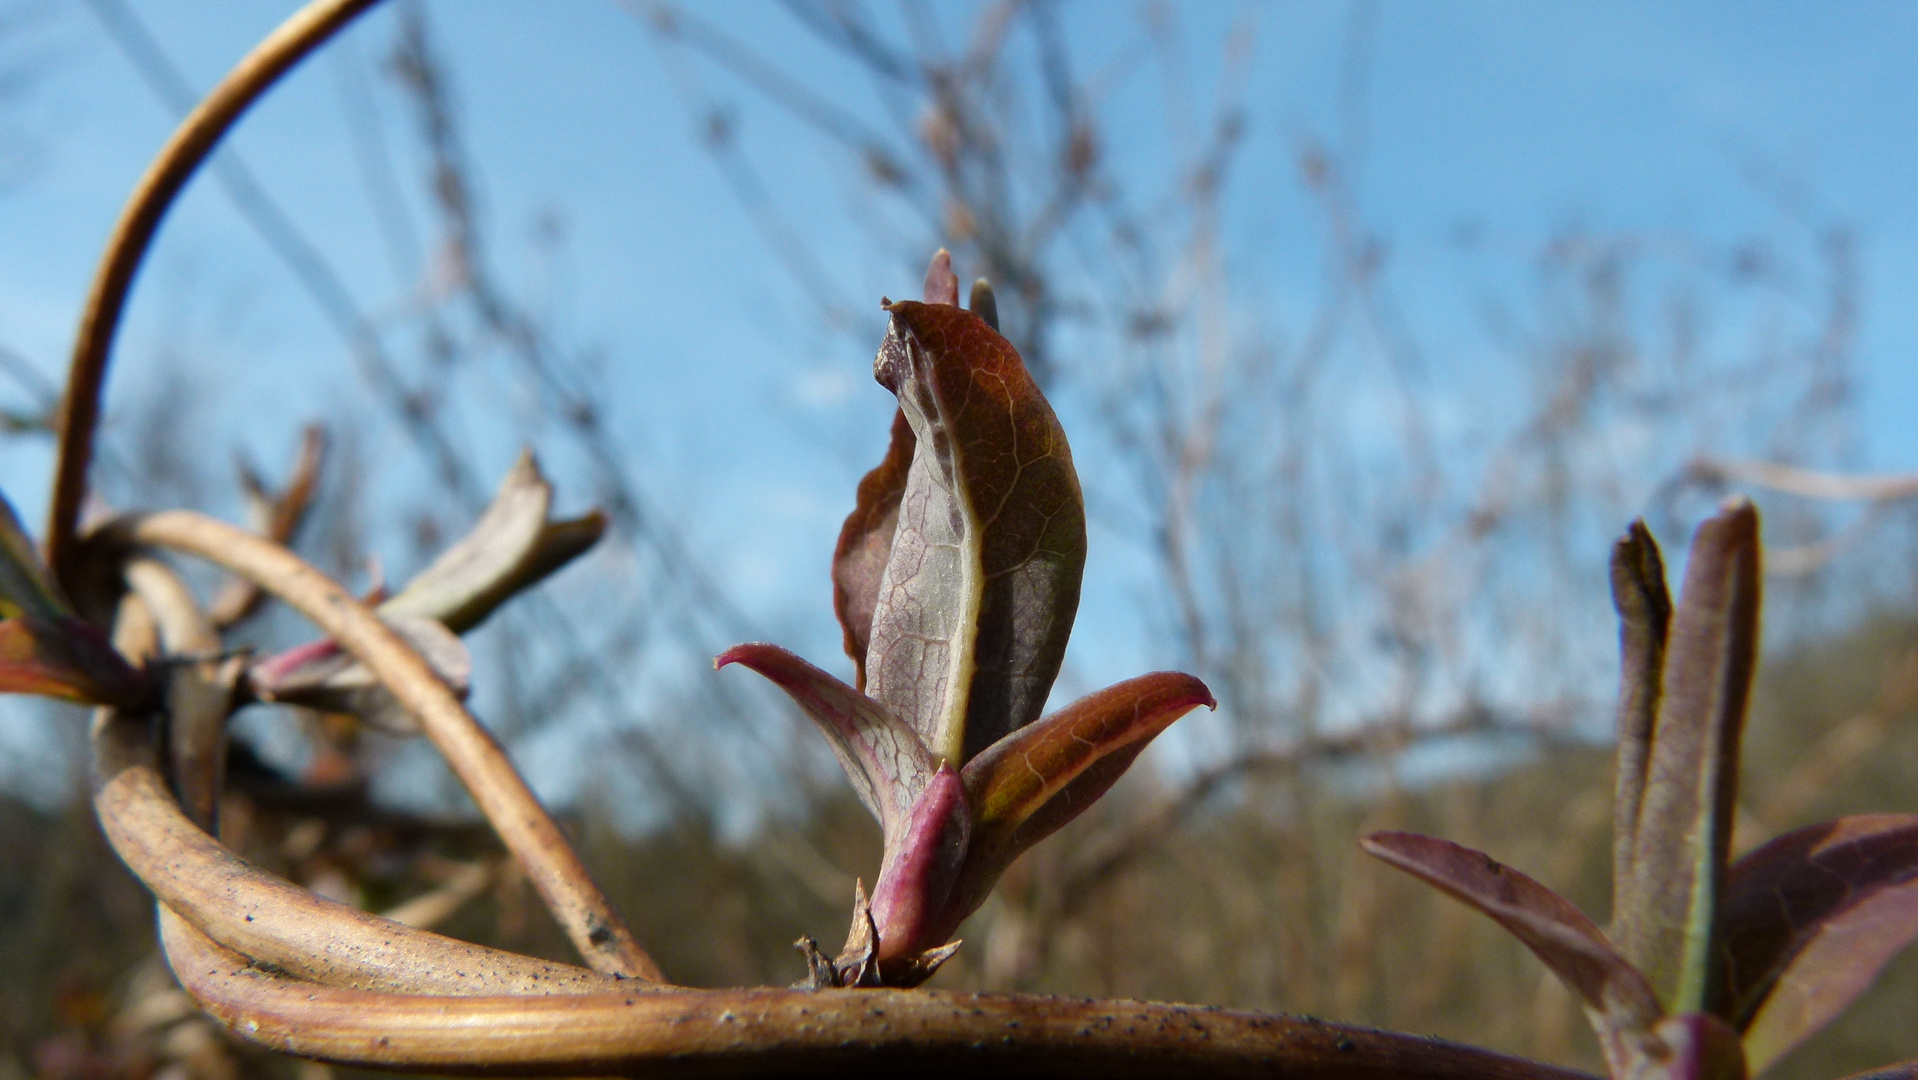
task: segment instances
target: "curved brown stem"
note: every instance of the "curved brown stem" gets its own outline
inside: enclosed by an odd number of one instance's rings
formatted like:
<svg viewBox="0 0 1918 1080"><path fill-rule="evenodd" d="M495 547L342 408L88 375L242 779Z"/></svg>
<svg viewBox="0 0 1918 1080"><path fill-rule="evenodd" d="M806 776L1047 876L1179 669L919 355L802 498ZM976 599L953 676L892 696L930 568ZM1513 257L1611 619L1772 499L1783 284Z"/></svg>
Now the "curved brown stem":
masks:
<svg viewBox="0 0 1918 1080"><path fill-rule="evenodd" d="M242 60L184 120L140 180L113 231L95 277L81 319L59 418L59 448L46 539L48 563L63 583L70 585L71 563L79 513L85 491L108 356L136 273L171 203L238 117L292 66L378 0L314 0L281 25Z"/></svg>
<svg viewBox="0 0 1918 1080"><path fill-rule="evenodd" d="M637 1074L680 1077L894 1073L920 1076L1154 1077L1172 1075L1287 1077L1302 1080L1592 1080L1582 1074L1437 1040L1326 1023L1312 1019L1181 1005L919 990L681 990L655 994L603 993L534 998L482 997L454 999L325 988L261 972L177 919L162 916L162 940L175 975L207 1012L247 1038L304 1057L369 1067L519 1075Z"/></svg>
<svg viewBox="0 0 1918 1080"><path fill-rule="evenodd" d="M477 723L413 648L357 599L284 547L220 521L189 511L170 511L119 519L109 530L116 540L176 549L200 557L253 581L300 612L361 662L412 713L514 855L581 955L597 970L652 982L664 982L658 968L626 929L556 825L488 732Z"/></svg>
<svg viewBox="0 0 1918 1080"><path fill-rule="evenodd" d="M327 899L247 863L189 821L159 775L148 720L102 710L93 733L96 786L94 804L104 833L121 858L166 907L224 945L260 963L324 984L393 991L445 995L578 993L618 985L600 973L484 947L405 926Z"/></svg>

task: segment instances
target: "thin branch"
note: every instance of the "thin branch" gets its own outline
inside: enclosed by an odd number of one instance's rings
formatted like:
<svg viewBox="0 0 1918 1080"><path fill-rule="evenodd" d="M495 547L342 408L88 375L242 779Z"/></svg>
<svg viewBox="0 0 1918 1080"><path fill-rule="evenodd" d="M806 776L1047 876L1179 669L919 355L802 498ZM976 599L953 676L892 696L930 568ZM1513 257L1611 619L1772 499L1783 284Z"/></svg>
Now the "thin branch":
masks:
<svg viewBox="0 0 1918 1080"><path fill-rule="evenodd" d="M180 125L137 185L110 238L82 313L58 425L59 450L46 536L48 562L57 576L71 585L72 560L108 358L135 276L168 209L190 178L241 114L291 67L378 0L314 0L282 24L241 61Z"/></svg>
<svg viewBox="0 0 1918 1080"><path fill-rule="evenodd" d="M1689 474L1699 482L1744 483L1806 498L1829 500L1893 501L1918 497L1918 473L1867 475L1832 474L1779 463L1714 459L1696 460L1690 467Z"/></svg>
<svg viewBox="0 0 1918 1080"><path fill-rule="evenodd" d="M109 528L115 539L184 551L248 578L305 615L355 657L412 713L514 855L581 955L596 969L648 981L664 981L656 965L636 942L588 874L578 856L490 734L471 716L410 645L348 592L285 548L215 519L185 510L122 518Z"/></svg>

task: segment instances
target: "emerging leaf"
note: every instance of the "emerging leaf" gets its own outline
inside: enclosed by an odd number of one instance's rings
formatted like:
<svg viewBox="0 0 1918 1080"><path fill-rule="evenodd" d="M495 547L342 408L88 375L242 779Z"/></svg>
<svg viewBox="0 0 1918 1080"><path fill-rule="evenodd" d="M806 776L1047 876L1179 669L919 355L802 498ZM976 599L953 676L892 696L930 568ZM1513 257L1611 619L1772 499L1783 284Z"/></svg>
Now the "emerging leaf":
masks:
<svg viewBox="0 0 1918 1080"><path fill-rule="evenodd" d="M866 664L875 609L882 580L892 552L901 502L916 441L902 410L894 412L889 446L885 459L862 479L857 490L855 509L843 525L833 556L834 607L844 634L845 650L855 663L857 690L866 689Z"/></svg>
<svg viewBox="0 0 1918 1080"><path fill-rule="evenodd" d="M1918 935L1918 814L1885 814L1848 817L1788 833L1751 852L1732 867L1727 879L1723 921L1726 1009L1720 1014L1744 1033L1753 1070L1760 1070L1832 1020L1872 983L1883 966Z"/></svg>
<svg viewBox="0 0 1918 1080"><path fill-rule="evenodd" d="M1747 1062L1738 1034L1715 1016L1698 1013L1687 1013L1658 1021L1640 1051L1644 1064L1630 1075L1636 1080L1747 1080Z"/></svg>
<svg viewBox="0 0 1918 1080"><path fill-rule="evenodd" d="M1547 887L1477 851L1444 840L1400 832L1380 832L1361 839L1363 850L1467 903L1500 924L1520 940L1581 998L1603 1045L1614 1077L1626 1076L1642 1037L1662 1016L1660 1005L1645 977L1614 948L1604 935L1577 907Z"/></svg>
<svg viewBox="0 0 1918 1080"><path fill-rule="evenodd" d="M951 765L941 765L914 804L902 836L888 845L872 898L872 915L878 935L877 956L888 985L902 985L892 969L945 940L960 920L948 910L947 899L966 859L971 823L961 779Z"/></svg>
<svg viewBox="0 0 1918 1080"><path fill-rule="evenodd" d="M1089 696L1039 721L1011 733L966 764L963 775L975 821L966 871L953 902L967 914L977 908L1005 868L1024 851L1077 816L1103 795L1154 737L1198 705L1217 707L1214 698L1201 680L1183 673L1159 672L1130 679Z"/></svg>
<svg viewBox="0 0 1918 1080"><path fill-rule="evenodd" d="M1698 528L1665 657L1662 697L1653 727L1642 800L1631 832L1633 848L1627 877L1615 883L1619 947L1646 975L1672 1012L1716 1012L1722 997L1721 966L1716 964L1718 911L1733 819L1738 752L1755 658L1760 597L1758 519L1751 502L1738 498Z"/></svg>
<svg viewBox="0 0 1918 1080"><path fill-rule="evenodd" d="M255 665L248 673L253 692L263 700L350 714L392 735L411 736L421 733L416 719L385 689L366 667L329 639L297 647ZM441 681L463 699L470 687L471 657L459 638L435 620L420 617L382 615L383 621L418 651Z"/></svg>
<svg viewBox="0 0 1918 1080"><path fill-rule="evenodd" d="M466 536L445 551L398 594L379 606L382 616L419 616L437 621L457 635L479 624L498 606L590 548L604 532L605 518L596 512L577 519L555 522L547 521L553 492L530 453L523 453L503 481L493 501Z"/></svg>
<svg viewBox="0 0 1918 1080"><path fill-rule="evenodd" d="M996 331L1000 331L1000 325L995 294L990 282L984 277L976 278L971 288L968 309L978 316Z"/></svg>
<svg viewBox="0 0 1918 1080"><path fill-rule="evenodd" d="M1077 605L1085 552L1084 505L1064 433L1014 349L978 316L951 306L904 301L888 304L892 322L874 364L877 379L896 394L916 440L889 559L875 604L866 669L868 691L917 730L934 756L959 764L1039 715L1061 662Z"/></svg>
<svg viewBox="0 0 1918 1080"><path fill-rule="evenodd" d="M8 500L0 495L0 616L11 617L23 615L44 622L55 622L67 616L71 609L43 562L37 549Z"/></svg>
<svg viewBox="0 0 1918 1080"><path fill-rule="evenodd" d="M1620 619L1621 665L1618 717L1613 880L1616 889L1632 879L1638 821L1644 794L1656 716L1662 694L1664 661L1672 610L1662 559L1656 542L1642 520L1636 520L1614 547L1611 564L1613 599ZM1625 896L1614 895L1614 931L1618 931Z"/></svg>
<svg viewBox="0 0 1918 1080"><path fill-rule="evenodd" d="M84 703L141 709L152 700L152 686L144 672L131 666L95 629L73 616L60 616L50 620L19 614L0 622L0 692L33 694Z"/></svg>
<svg viewBox="0 0 1918 1080"><path fill-rule="evenodd" d="M884 707L787 650L770 644L749 643L732 647L715 660L716 669L738 662L780 685L824 734L858 795L882 825L888 853L904 839L916 805L938 767L913 731Z"/></svg>
<svg viewBox="0 0 1918 1080"><path fill-rule="evenodd" d="M951 266L950 253L942 247L935 254L929 264L924 284L923 299L925 303L957 307L959 303L959 281Z"/></svg>

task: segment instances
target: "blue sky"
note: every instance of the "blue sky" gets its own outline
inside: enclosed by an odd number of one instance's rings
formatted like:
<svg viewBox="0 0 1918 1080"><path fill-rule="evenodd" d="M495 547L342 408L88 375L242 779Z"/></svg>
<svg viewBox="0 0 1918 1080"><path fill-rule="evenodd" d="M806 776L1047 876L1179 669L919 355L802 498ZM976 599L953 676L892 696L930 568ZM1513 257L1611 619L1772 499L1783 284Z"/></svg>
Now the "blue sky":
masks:
<svg viewBox="0 0 1918 1080"><path fill-rule="evenodd" d="M755 160L776 162L774 194L868 328L834 333L770 253L720 180L642 22L614 3L470 1L426 7L453 78L498 260L507 278L554 300L553 318L569 341L604 351L616 400L602 403L620 442L751 616L815 654L837 653L822 569L857 476L878 456L891 403L869 380L870 347L880 336L879 294L912 295L917 279L897 253L878 251L859 234L845 164L760 97L714 78ZM1467 393L1484 367L1483 295L1520 286L1530 252L1569 222L1599 230L1731 238L1775 229L1790 207L1856 228L1864 300L1857 349L1866 467L1918 469L1918 305L1918 8L1895 5L1645 4L1388 4L1376 9L1359 196L1369 227L1390 244L1392 280L1442 393ZM342 343L217 187L203 176L175 209L139 282L109 389L109 410L161 387L183 387L180 434L217 460L244 446L266 463L284 460L302 422L366 407ZM0 194L0 342L55 377L108 228L173 121L81 2L26 0L0 40L0 62L33 74L0 108L0 136L16 145ZM1202 96L1215 82L1220 35L1237 22L1255 27L1247 100L1249 143L1231 197L1233 264L1285 307L1309 308L1320 226L1297 180L1296 151L1308 139L1337 140L1339 72L1353 9L1329 3L1184 6L1184 42ZM374 64L392 39L391 15L379 11L287 80L247 117L229 143L373 310L404 286L355 163L343 108L356 86L371 87L398 175L414 188L423 163ZM203 90L292 7L258 0L130 0L177 65ZM732 2L701 9L751 45L782 58L816 90L883 124L869 85L771 4ZM1126 47L1140 8L1067 4L1064 24L1088 71ZM1141 116L1108 132L1116 167L1155 176L1154 86L1124 85L1113 105ZM0 486L37 522L50 462L42 442L0 441ZM528 254L535 223L550 212L567 224L568 256L550 275ZM1088 575L1088 608L1119 624L1130 594L1101 585L1098 549ZM501 473L518 447L475 432L482 474ZM1456 238L1467 225L1496 258L1461 261ZM955 37L975 6L933 5ZM369 466L397 445L372 443Z"/></svg>

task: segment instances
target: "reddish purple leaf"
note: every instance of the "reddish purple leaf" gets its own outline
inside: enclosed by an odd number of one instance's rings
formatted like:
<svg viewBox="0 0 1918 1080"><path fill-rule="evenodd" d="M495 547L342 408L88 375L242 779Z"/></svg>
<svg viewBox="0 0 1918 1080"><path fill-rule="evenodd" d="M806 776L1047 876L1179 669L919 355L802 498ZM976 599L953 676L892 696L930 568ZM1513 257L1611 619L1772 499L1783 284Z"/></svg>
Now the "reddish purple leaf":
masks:
<svg viewBox="0 0 1918 1080"><path fill-rule="evenodd" d="M1543 885L1477 851L1444 840L1400 832L1380 832L1361 839L1361 846L1369 853L1417 877L1479 910L1517 937L1583 1000L1610 1058L1621 1052L1627 1034L1646 1032L1663 1014L1648 982L1577 907Z"/></svg>
<svg viewBox="0 0 1918 1080"><path fill-rule="evenodd" d="M1056 418L1011 345L978 316L946 304L890 303L891 324L875 362L875 376L896 394L916 440L890 556L874 609L866 672L869 692L915 729L934 755L958 764L1038 717L1058 670L1077 605L1085 551L1084 505L1066 441Z"/></svg>
<svg viewBox="0 0 1918 1080"><path fill-rule="evenodd" d="M946 917L946 902L967 855L971 824L962 783L950 765L941 764L911 808L910 816L897 842L889 842L872 898L871 913L879 938L877 954L883 974L889 962L904 960L944 943L960 920Z"/></svg>
<svg viewBox="0 0 1918 1080"><path fill-rule="evenodd" d="M750 643L732 647L715 660L716 669L739 662L782 687L826 736L835 754L863 803L880 822L889 854L904 837L916 804L938 767L914 733L883 706L787 650L770 644Z"/></svg>
<svg viewBox="0 0 1918 1080"><path fill-rule="evenodd" d="M1621 951L1644 973L1672 1012L1717 1012L1724 992L1718 977L1717 917L1733 819L1739 747L1756 653L1760 596L1758 518L1749 500L1737 499L1699 527L1692 544L1682 595L1671 626L1664 667L1663 694L1653 727L1642 800L1631 832L1633 847L1628 876L1616 883L1614 922Z"/></svg>
<svg viewBox="0 0 1918 1080"><path fill-rule="evenodd" d="M95 629L74 617L64 616L51 620L20 616L0 621L0 692L33 694L84 703L139 708L150 702L153 688L144 672L131 666Z"/></svg>
<svg viewBox="0 0 1918 1080"><path fill-rule="evenodd" d="M844 634L845 650L854 662L856 671L855 687L863 692L866 687L866 665L874 612L883 575L891 556L901 500L915 449L915 437L902 411L895 411L888 450L883 461L859 482L855 509L843 525L833 556L834 607Z"/></svg>
<svg viewBox="0 0 1918 1080"><path fill-rule="evenodd" d="M942 247L935 254L929 264L924 281L923 300L926 304L939 304L956 307L959 302L959 281L951 266L950 253Z"/></svg>
<svg viewBox="0 0 1918 1080"><path fill-rule="evenodd" d="M1884 965L1918 935L1918 814L1885 814L1848 817L1782 835L1742 858L1729 872L1722 918L1724 980L1728 988L1725 1018L1744 1032L1753 1069L1760 1069L1824 1026L1870 985Z"/></svg>
<svg viewBox="0 0 1918 1080"><path fill-rule="evenodd" d="M1090 695L1038 722L1011 733L966 764L962 773L974 818L971 852L953 901L961 919L983 902L1006 867L1025 851L1080 814L1111 787L1155 736L1197 706L1217 707L1207 687L1194 676L1161 671L1129 680Z"/></svg>
<svg viewBox="0 0 1918 1080"><path fill-rule="evenodd" d="M1622 1074L1637 1080L1747 1080L1747 1065L1739 1035L1718 1018L1708 1014L1688 1013L1665 1018L1653 1026L1650 1039L1637 1041L1627 1050L1643 1063Z"/></svg>

